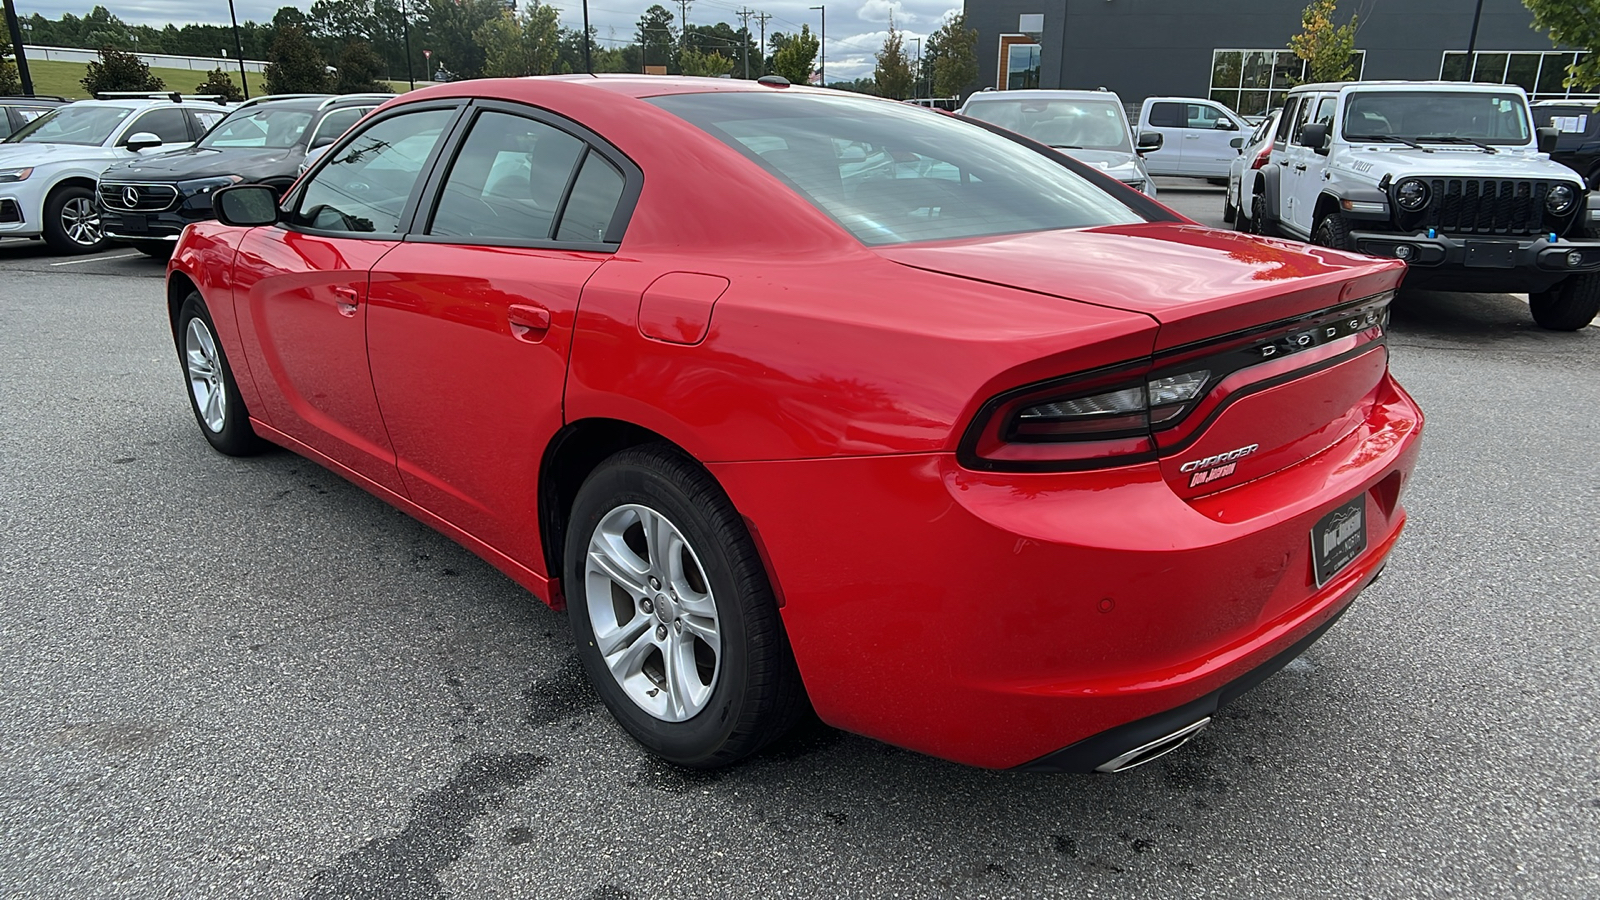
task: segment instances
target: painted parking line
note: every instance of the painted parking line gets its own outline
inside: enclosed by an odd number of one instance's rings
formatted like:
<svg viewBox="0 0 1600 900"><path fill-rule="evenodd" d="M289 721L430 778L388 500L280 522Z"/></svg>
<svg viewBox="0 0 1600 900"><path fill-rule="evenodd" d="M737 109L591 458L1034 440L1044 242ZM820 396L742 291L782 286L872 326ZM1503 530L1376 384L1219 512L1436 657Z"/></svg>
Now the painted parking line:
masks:
<svg viewBox="0 0 1600 900"><path fill-rule="evenodd" d="M55 267L73 265L94 262L115 260L133 258L144 255L138 252L113 256L99 256L82 259L70 260L51 263L48 265Z"/></svg>

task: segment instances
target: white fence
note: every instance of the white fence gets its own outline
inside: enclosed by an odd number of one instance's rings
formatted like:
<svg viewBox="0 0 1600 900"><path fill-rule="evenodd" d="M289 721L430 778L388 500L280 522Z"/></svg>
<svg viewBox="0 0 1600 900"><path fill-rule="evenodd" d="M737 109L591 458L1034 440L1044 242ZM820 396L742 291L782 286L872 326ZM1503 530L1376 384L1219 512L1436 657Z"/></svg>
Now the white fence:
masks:
<svg viewBox="0 0 1600 900"><path fill-rule="evenodd" d="M189 70L207 72L220 67L227 71L238 72L239 60L229 58L214 58L148 53L136 53L140 60L152 67ZM29 60L51 60L84 63L99 60L98 52L93 50L25 45L24 50ZM244 60L245 71L260 73L269 65L266 61Z"/></svg>

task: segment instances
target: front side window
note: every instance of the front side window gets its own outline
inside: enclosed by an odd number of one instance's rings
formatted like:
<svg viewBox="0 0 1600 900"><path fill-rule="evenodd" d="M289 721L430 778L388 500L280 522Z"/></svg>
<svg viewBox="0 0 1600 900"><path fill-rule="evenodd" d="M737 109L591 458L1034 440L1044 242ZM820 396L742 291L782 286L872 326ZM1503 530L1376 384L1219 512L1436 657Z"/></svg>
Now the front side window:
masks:
<svg viewBox="0 0 1600 900"><path fill-rule="evenodd" d="M1144 222L1134 210L1056 161L974 124L904 105L844 96L727 93L666 95L648 101L694 124L763 167L865 244L878 245Z"/></svg>
<svg viewBox="0 0 1600 900"><path fill-rule="evenodd" d="M298 143L312 119L311 111L257 107L229 117L205 136L199 143L200 148L213 149L244 148L286 149Z"/></svg>
<svg viewBox="0 0 1600 900"><path fill-rule="evenodd" d="M455 113L455 109L433 109L400 114L370 125L313 176L288 219L290 224L311 229L358 234L396 234L400 218L427 161Z"/></svg>
<svg viewBox="0 0 1600 900"><path fill-rule="evenodd" d="M126 107L111 107L74 104L58 108L32 121L7 139L7 143L34 142L101 146L116 129L134 111Z"/></svg>
<svg viewBox="0 0 1600 900"><path fill-rule="evenodd" d="M1159 102L1152 105L1149 117L1149 124L1153 127L1183 127L1186 123L1184 115L1184 104L1169 102Z"/></svg>
<svg viewBox="0 0 1600 900"><path fill-rule="evenodd" d="M136 134L148 133L153 134L165 144L189 142L191 139L188 122L183 110L176 107L154 109L142 114L127 128L119 142L119 146L124 145Z"/></svg>
<svg viewBox="0 0 1600 900"><path fill-rule="evenodd" d="M226 113L219 110L193 109L189 111L193 117L198 128L197 134L204 135L226 117Z"/></svg>
<svg viewBox="0 0 1600 900"><path fill-rule="evenodd" d="M1280 115L1274 139L1274 143L1278 145L1284 145L1288 142L1294 123L1297 118L1303 99L1299 96L1289 98L1285 108Z"/></svg>
<svg viewBox="0 0 1600 900"><path fill-rule="evenodd" d="M581 139L546 124L517 115L491 111L480 114L448 173L428 233L439 236L533 240L550 240L560 203L586 146Z"/></svg>
<svg viewBox="0 0 1600 900"><path fill-rule="evenodd" d="M984 98L969 105L967 114L1054 147L1065 149L1089 149L1133 153L1129 133L1121 106L1109 100L1071 100L1032 96L1018 99L1004 98Z"/></svg>
<svg viewBox="0 0 1600 900"><path fill-rule="evenodd" d="M1403 138L1418 142L1460 143L1473 141L1503 145L1524 145L1530 141L1531 133L1527 108L1520 95L1482 91L1364 91L1350 95L1342 128L1344 139L1354 141L1381 141L1387 138Z"/></svg>

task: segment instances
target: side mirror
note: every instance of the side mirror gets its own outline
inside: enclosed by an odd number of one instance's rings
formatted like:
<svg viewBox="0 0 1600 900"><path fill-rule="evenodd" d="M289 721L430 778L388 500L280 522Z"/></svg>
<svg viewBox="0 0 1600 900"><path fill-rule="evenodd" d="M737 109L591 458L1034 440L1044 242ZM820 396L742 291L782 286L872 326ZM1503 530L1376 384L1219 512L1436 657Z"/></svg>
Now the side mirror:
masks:
<svg viewBox="0 0 1600 900"><path fill-rule="evenodd" d="M1230 147L1240 151L1242 154L1242 150L1244 143L1244 138L1240 137L1241 138L1235 138L1230 141Z"/></svg>
<svg viewBox="0 0 1600 900"><path fill-rule="evenodd" d="M1541 127L1536 130L1538 152L1547 154L1552 153L1557 149L1560 136L1559 130L1554 127Z"/></svg>
<svg viewBox="0 0 1600 900"><path fill-rule="evenodd" d="M135 152L156 147L160 147L163 143L162 139L154 133L146 132L139 132L130 136L124 144L128 149Z"/></svg>
<svg viewBox="0 0 1600 900"><path fill-rule="evenodd" d="M275 224L279 219L279 211L277 203L277 193L271 186L263 184L241 184L214 191L212 205L219 221L229 226L254 227Z"/></svg>
<svg viewBox="0 0 1600 900"><path fill-rule="evenodd" d="M1164 145L1164 136L1157 132L1141 132L1138 137L1136 151L1139 155L1143 155L1160 151Z"/></svg>
<svg viewBox="0 0 1600 900"><path fill-rule="evenodd" d="M1306 125L1302 129L1297 144L1315 151L1324 155L1328 153L1327 145L1330 137L1330 126L1326 123L1315 123Z"/></svg>
<svg viewBox="0 0 1600 900"><path fill-rule="evenodd" d="M1216 130L1236 131L1239 130L1239 126L1229 119L1223 118L1218 120L1215 126Z"/></svg>

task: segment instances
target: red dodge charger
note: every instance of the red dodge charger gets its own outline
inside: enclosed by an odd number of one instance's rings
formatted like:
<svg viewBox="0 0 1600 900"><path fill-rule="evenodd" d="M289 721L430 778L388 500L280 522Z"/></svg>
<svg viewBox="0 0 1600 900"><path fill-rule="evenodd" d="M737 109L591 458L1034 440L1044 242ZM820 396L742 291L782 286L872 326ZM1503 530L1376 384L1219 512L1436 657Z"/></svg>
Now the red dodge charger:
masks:
<svg viewBox="0 0 1600 900"><path fill-rule="evenodd" d="M403 95L362 120L278 201L267 187L238 185L215 194L219 221L188 227L168 270L170 320L201 434L223 454L247 454L274 443L315 460L460 542L570 617L576 648L597 691L622 726L652 753L687 767L729 764L784 733L809 707L833 726L970 765L1043 771L1120 771L1180 746L1230 700L1306 649L1378 574L1403 525L1400 493L1416 459L1423 416L1388 372L1384 328L1403 264L1203 228L1061 154L988 126L900 104L783 84L620 75L449 83Z"/></svg>

